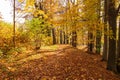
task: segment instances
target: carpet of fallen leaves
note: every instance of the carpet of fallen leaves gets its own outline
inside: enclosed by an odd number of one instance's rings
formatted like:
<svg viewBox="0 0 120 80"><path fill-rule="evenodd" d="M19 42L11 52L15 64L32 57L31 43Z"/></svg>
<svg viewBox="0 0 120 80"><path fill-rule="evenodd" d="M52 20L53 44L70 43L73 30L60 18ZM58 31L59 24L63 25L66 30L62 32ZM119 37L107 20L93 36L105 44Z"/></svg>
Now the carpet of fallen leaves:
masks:
<svg viewBox="0 0 120 80"><path fill-rule="evenodd" d="M117 75L116 75L110 71L106 70L106 62L102 62L101 60L101 56L96 54L89 54L85 52L82 50L68 46L61 46L63 45L59 46L59 50L51 52L47 52L43 54L46 54L45 56L38 59L36 59L28 61L25 62L20 65L21 64L17 65L14 66L18 68L17 69L12 71L4 72L0 73L0 80L120 80L119 76ZM37 54L42 54L42 53L37 52L39 53Z"/></svg>

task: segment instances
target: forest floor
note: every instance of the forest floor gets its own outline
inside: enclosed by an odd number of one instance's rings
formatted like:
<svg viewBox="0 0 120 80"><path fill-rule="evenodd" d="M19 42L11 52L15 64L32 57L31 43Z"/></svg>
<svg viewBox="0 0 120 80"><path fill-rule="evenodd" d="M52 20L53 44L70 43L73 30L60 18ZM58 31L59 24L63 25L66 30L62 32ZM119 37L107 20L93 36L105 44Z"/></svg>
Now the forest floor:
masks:
<svg viewBox="0 0 120 80"><path fill-rule="evenodd" d="M101 56L97 54L87 54L89 53L85 52L85 48L80 49L74 48L68 45L57 45L49 49L49 48L38 50L37 52L33 51L29 51L24 54L20 54L11 58L5 62L5 60L1 61L0 66L0 80L120 80L119 76L115 74L110 71L106 70L106 62L101 61Z"/></svg>

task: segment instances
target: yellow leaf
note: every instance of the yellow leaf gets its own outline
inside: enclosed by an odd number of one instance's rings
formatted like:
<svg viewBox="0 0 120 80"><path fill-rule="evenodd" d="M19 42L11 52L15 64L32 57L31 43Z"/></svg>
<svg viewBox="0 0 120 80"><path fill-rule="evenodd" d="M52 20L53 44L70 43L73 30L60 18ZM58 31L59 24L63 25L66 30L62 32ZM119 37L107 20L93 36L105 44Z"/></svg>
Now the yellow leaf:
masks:
<svg viewBox="0 0 120 80"><path fill-rule="evenodd" d="M23 2L23 0L18 0L19 2Z"/></svg>

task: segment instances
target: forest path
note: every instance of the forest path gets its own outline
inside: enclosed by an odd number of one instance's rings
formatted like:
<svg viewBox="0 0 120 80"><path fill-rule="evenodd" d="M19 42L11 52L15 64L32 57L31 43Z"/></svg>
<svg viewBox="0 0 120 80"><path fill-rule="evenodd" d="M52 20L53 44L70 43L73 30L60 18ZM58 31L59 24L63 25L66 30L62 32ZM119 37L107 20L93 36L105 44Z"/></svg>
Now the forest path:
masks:
<svg viewBox="0 0 120 80"><path fill-rule="evenodd" d="M116 75L110 71L107 71L106 68L106 64L107 63L99 61L101 60L101 56L96 54L90 54L86 53L83 49L72 48L74 47L63 45L59 45L57 50L51 51L48 50L48 51L39 52L39 50L37 54L35 54L31 55L24 59L18 60L23 63L14 66L17 66L17 69L10 72L5 76L6 75L0 77L1 78L0 80L120 80L117 75ZM41 54L41 58L40 56ZM31 59L32 58L34 59Z"/></svg>

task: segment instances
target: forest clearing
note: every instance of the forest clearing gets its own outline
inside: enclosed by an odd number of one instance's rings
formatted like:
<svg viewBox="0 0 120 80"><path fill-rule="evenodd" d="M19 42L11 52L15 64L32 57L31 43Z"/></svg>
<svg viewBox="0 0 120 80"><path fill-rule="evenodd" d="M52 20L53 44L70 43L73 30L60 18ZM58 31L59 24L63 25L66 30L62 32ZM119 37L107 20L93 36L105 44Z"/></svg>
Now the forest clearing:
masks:
<svg viewBox="0 0 120 80"><path fill-rule="evenodd" d="M0 80L120 80L120 0L0 0L0 58Z"/></svg>

